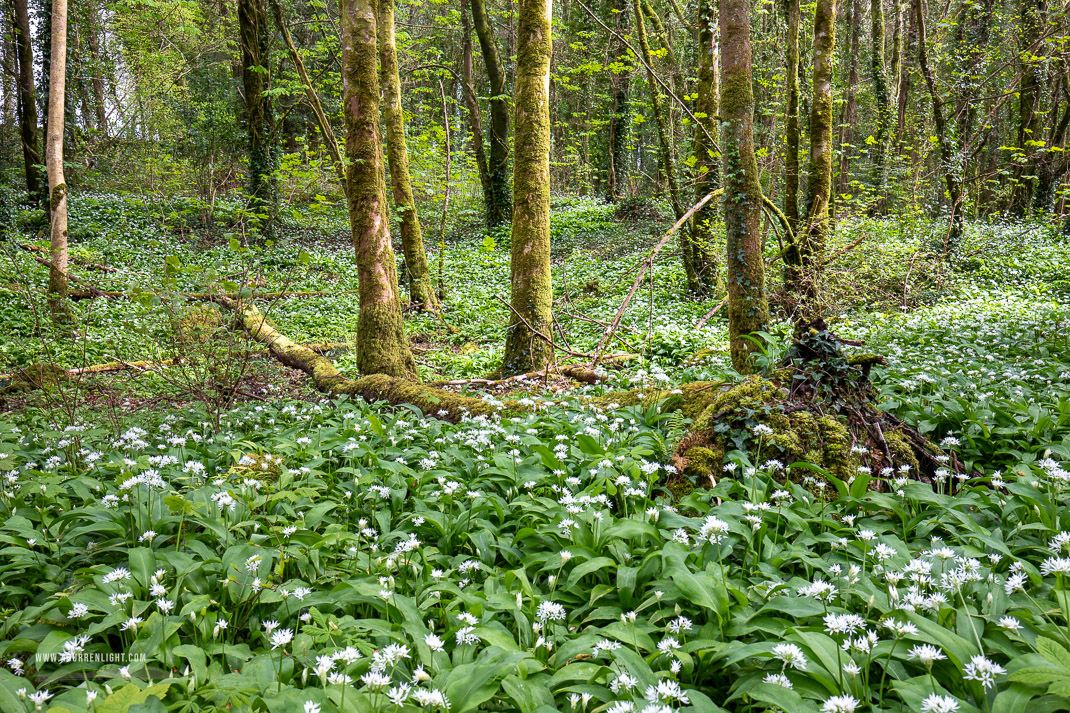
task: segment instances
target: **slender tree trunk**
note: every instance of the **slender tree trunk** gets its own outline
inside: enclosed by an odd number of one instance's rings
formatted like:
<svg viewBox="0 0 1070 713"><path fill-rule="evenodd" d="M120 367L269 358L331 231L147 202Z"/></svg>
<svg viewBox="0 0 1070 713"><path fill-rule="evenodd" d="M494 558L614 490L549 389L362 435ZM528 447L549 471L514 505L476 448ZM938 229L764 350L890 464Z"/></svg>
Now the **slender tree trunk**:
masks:
<svg viewBox="0 0 1070 713"><path fill-rule="evenodd" d="M876 107L876 129L874 133L875 144L872 150L874 176L873 181L876 194L876 201L873 207L874 213L881 215L887 210L885 197L887 182L887 172L886 159L888 139L888 131L891 124L891 101L889 95L887 67L885 61L885 20L883 0L871 0L871 76Z"/></svg>
<svg viewBox="0 0 1070 713"><path fill-rule="evenodd" d="M793 232L797 231L799 216L798 198L799 176L800 115L799 106L800 93L799 82L799 40L801 17L800 0L787 0L786 7L787 23L786 72L786 119L785 132L786 146L785 169L785 214Z"/></svg>
<svg viewBox="0 0 1070 713"><path fill-rule="evenodd" d="M754 369L749 356L757 347L747 336L767 328L769 315L765 284L760 225L762 202L753 138L754 97L753 93L749 6L748 0L720 0L720 41L721 85L720 106L724 193L723 199L727 252L728 315L732 364L737 371L748 374Z"/></svg>
<svg viewBox="0 0 1070 713"><path fill-rule="evenodd" d="M698 39L698 67L694 113L699 122L694 131L696 202L718 188L720 183L719 161L717 156L719 80L718 71L717 20L713 0L699 0L697 29ZM716 256L715 244L717 212L711 201L696 213L693 219L692 243L694 254L698 257L699 269L697 280L704 294L717 294L724 289Z"/></svg>
<svg viewBox="0 0 1070 713"><path fill-rule="evenodd" d="M906 5L907 0L901 0L899 12L902 31L898 48L900 52L900 60L897 65L896 111L897 115L897 120L895 137L896 151L901 154L905 151L905 133L911 83L911 73L909 67L912 46L916 39L916 23L912 8Z"/></svg>
<svg viewBox="0 0 1070 713"><path fill-rule="evenodd" d="M552 0L520 0L517 35L514 192L511 258L511 304L513 312L507 334L502 369L503 378L547 367L554 357L552 346L533 332L537 331L548 337L553 334L551 269L550 262L550 192L549 169L550 135L549 85L550 81Z"/></svg>
<svg viewBox="0 0 1070 713"><path fill-rule="evenodd" d="M395 208L401 215L401 239L407 273L410 281L410 301L422 310L435 311L438 303L434 290L426 255L421 227L415 204L411 182L404 124L394 27L394 0L378 0L379 57L383 98L383 117L386 130L387 154Z"/></svg>
<svg viewBox="0 0 1070 713"><path fill-rule="evenodd" d="M374 0L341 0L343 91L343 111L346 134L347 177L349 213L358 270L360 311L357 332L357 368L363 374L386 374L390 376L415 378L416 372L403 322L395 260L391 242L383 167L379 113L380 92L377 68L377 26Z"/></svg>
<svg viewBox="0 0 1070 713"><path fill-rule="evenodd" d="M1044 76L1044 62L1038 60L1044 53L1039 47L1032 47L1038 40L1044 19L1044 0L1018 0L1019 71L1023 75L1018 87L1017 148L1023 155L1022 163L1015 170L1016 181L1011 205L1012 211L1021 217L1027 214L1031 205L1037 180L1039 131L1040 125L1037 109L1040 103L1041 80L1047 80Z"/></svg>
<svg viewBox="0 0 1070 713"><path fill-rule="evenodd" d="M607 178L607 192L609 199L615 201L624 197L628 189L628 163L626 151L630 120L630 72L628 68L631 62L628 49L621 37L628 33L628 24L627 0L614 0L613 6L616 11L618 37L614 36L611 41L613 65L610 70L612 98L608 145L609 167Z"/></svg>
<svg viewBox="0 0 1070 713"><path fill-rule="evenodd" d="M10 13L4 13L3 20L1 24L3 39L3 45L2 78L3 106L3 122L17 126L18 118L17 88L18 76L18 64L13 17Z"/></svg>
<svg viewBox="0 0 1070 713"><path fill-rule="evenodd" d="M106 137L108 133L108 125L105 98L104 73L103 60L101 55L99 38L105 30L101 25L95 3L91 0L87 5L87 43L90 55L92 78L91 82L96 123L96 130L101 137Z"/></svg>
<svg viewBox="0 0 1070 713"><path fill-rule="evenodd" d="M488 167L493 187L494 199L491 205L486 206L488 227L492 227L509 222L511 210L509 182L509 102L506 73L499 51L485 0L470 0L474 27L481 49L490 82L490 151Z"/></svg>
<svg viewBox="0 0 1070 713"><path fill-rule="evenodd" d="M34 77L34 63L31 33L26 0L12 0L12 21L15 34L17 64L18 68L17 98L27 191L32 201L40 199L41 183L38 166L43 164L38 137L38 122L36 88Z"/></svg>
<svg viewBox="0 0 1070 713"><path fill-rule="evenodd" d="M46 161L49 185L50 225L50 273L48 291L50 307L55 318L62 320L69 319L68 292L68 222L67 207L68 190L65 180L63 163L64 159L63 151L67 36L67 0L52 0L50 88L48 109L49 119L46 149Z"/></svg>
<svg viewBox="0 0 1070 713"><path fill-rule="evenodd" d="M788 287L800 298L800 310L796 317L799 324L807 323L819 315L818 293L820 265L823 259L830 227L830 203L832 194L833 132L833 90L832 85L835 37L836 0L817 0L815 7L813 47L814 66L813 73L813 98L809 121L809 149L806 222L797 241L797 250L788 252Z"/></svg>
<svg viewBox="0 0 1070 713"><path fill-rule="evenodd" d="M257 214L261 232L266 236L272 236L278 207L278 193L275 173L278 167L278 143L274 134L274 114L272 102L266 92L270 86L270 32L265 0L238 0L239 34L242 52L242 77L245 107L245 119L248 136L248 191L252 210Z"/></svg>
<svg viewBox="0 0 1070 713"><path fill-rule="evenodd" d="M462 33L462 88L466 107L473 152L482 188L488 223L490 218L490 209L495 199L494 187L489 170L484 141L481 113L475 89L473 61L473 51L471 37L471 23L469 17L468 0L464 0L461 11Z"/></svg>
<svg viewBox="0 0 1070 713"><path fill-rule="evenodd" d="M862 5L861 0L853 0L849 26L851 31L848 82L842 118L840 125L838 145L839 154L839 173L837 183L837 192L848 192L850 183L850 165L854 148L852 144L854 139L853 128L857 121L857 105L858 67L860 52L860 44Z"/></svg>
<svg viewBox="0 0 1070 713"><path fill-rule="evenodd" d="M963 199L962 186L959 170L957 142L950 135L944 112L945 102L937 85L935 75L929 63L927 47L928 42L923 0L912 0L917 31L918 63L930 94L943 175L950 205L950 221L945 246L947 252L955 252L960 241L963 229Z"/></svg>

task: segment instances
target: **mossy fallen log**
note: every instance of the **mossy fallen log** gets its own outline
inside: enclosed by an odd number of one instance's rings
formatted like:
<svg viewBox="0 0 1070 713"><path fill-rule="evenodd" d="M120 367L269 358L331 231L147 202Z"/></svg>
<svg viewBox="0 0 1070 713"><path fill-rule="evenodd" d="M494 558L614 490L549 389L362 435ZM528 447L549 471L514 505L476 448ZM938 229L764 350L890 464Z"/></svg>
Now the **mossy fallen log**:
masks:
<svg viewBox="0 0 1070 713"><path fill-rule="evenodd" d="M419 408L425 414L456 422L466 416L491 415L499 411L499 407L488 401L463 395L401 379L384 375L372 375L351 379L340 372L330 360L305 346L292 341L280 333L254 305L222 297L219 303L234 312L242 328L256 341L266 346L281 363L306 373L312 380L317 390L331 396L359 396L370 402L385 401L394 404L410 404Z"/></svg>

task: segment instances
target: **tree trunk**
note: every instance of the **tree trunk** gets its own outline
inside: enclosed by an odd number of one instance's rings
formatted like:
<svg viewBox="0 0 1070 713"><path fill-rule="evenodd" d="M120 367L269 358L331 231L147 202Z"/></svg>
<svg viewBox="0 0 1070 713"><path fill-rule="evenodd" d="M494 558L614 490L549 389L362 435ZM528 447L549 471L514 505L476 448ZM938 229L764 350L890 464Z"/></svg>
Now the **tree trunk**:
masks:
<svg viewBox="0 0 1070 713"><path fill-rule="evenodd" d="M835 43L836 0L817 0L815 7L813 47L813 96L809 121L809 150L806 219L805 225L785 257L787 269L787 286L800 298L800 310L796 316L798 323L806 323L819 316L818 293L820 267L826 247L830 226L830 203L832 195L833 131L833 96L832 83Z"/></svg>
<svg viewBox="0 0 1070 713"><path fill-rule="evenodd" d="M1033 200L1038 171L1039 118L1037 112L1040 101L1041 79L1047 81L1044 70L1044 63L1039 56L1044 54L1039 47L1032 47L1038 40L1044 19L1044 0L1018 0L1018 30L1019 70L1022 75L1018 90L1017 149L1023 156L1021 163L1015 170L1015 183L1011 206L1012 211L1019 216L1026 215Z"/></svg>
<svg viewBox="0 0 1070 713"><path fill-rule="evenodd" d="M410 301L424 311L435 311L438 303L434 291L426 254L419 217L416 211L409 169L409 162L406 143L394 27L394 0L378 0L379 53L383 95L383 117L386 130L387 154L395 208L401 215L401 239L405 263L410 284Z"/></svg>
<svg viewBox="0 0 1070 713"><path fill-rule="evenodd" d="M731 355L734 368L741 373L749 373L754 369L749 356L757 347L747 336L766 329L769 318L766 294L760 228L762 197L753 142L753 118L755 102L753 97L749 5L748 0L720 0L721 95L720 106L724 193L723 199L727 252L728 313Z"/></svg>
<svg viewBox="0 0 1070 713"><path fill-rule="evenodd" d="M873 212L882 216L886 209L887 168L886 163L888 132L891 122L891 101L889 95L887 67L885 61L885 20L883 0L871 0L871 71L876 112L876 130L874 134L875 144L872 149L873 171L873 182L876 195Z"/></svg>
<svg viewBox="0 0 1070 713"><path fill-rule="evenodd" d="M615 201L624 197L628 189L628 163L626 151L630 120L630 73L627 68L631 62L628 49L622 37L627 34L628 24L627 0L614 0L614 7L616 11L618 36L612 37L612 63L610 78L612 95L612 104L609 125L608 152L607 194L609 199Z"/></svg>
<svg viewBox="0 0 1070 713"><path fill-rule="evenodd" d="M793 232L797 231L799 215L798 199L799 177L799 150L800 138L799 123L800 119L799 102L799 40L801 17L800 0L787 0L786 95L786 117L785 134L786 146L785 169L785 214Z"/></svg>
<svg viewBox="0 0 1070 713"><path fill-rule="evenodd" d="M509 101L505 69L498 48L485 0L470 0L474 27L481 49L490 82L490 151L488 168L493 188L493 204L486 206L488 227L493 227L510 221L509 159Z"/></svg>
<svg viewBox="0 0 1070 713"><path fill-rule="evenodd" d="M552 54L552 0L519 0L515 102L514 193L511 257L511 306L514 311L507 333L502 369L503 378L546 367L554 357L552 346L533 332L552 335L552 291L550 257L550 198L549 159L550 143L549 102L550 64Z"/></svg>
<svg viewBox="0 0 1070 713"><path fill-rule="evenodd" d="M91 80L96 122L96 130L101 137L106 137L108 133L108 126L105 97L103 62L101 54L99 37L104 32L94 2L91 0L87 5L87 42L90 54L92 78Z"/></svg>
<svg viewBox="0 0 1070 713"><path fill-rule="evenodd" d="M720 186L720 174L717 155L719 78L718 74L717 21L713 0L699 0L697 29L698 39L698 68L694 112L697 122L694 133L696 203ZM716 256L715 243L717 215L713 202L709 202L694 215L691 243L699 264L698 282L705 294L718 294L724 289Z"/></svg>
<svg viewBox="0 0 1070 713"><path fill-rule="evenodd" d="M937 85L935 75L929 63L927 48L928 42L923 0L912 0L917 31L918 63L930 94L943 175L950 204L950 218L947 236L945 242L945 252L955 252L961 238L963 229L962 207L962 188L956 157L958 151L956 143L949 133L944 113L945 103Z"/></svg>
<svg viewBox="0 0 1070 713"><path fill-rule="evenodd" d="M374 0L341 0L343 63L343 111L346 130L347 190L349 213L358 270L360 311L357 332L357 368L363 374L384 374L395 377L415 378L416 372L403 324L395 259L391 244L383 170L379 115L380 92L377 68L377 27Z"/></svg>
<svg viewBox="0 0 1070 713"><path fill-rule="evenodd" d="M3 123L17 125L18 119L18 103L17 99L18 85L18 63L14 27L11 14L6 12L2 26L3 32L3 53L1 73L3 100Z"/></svg>
<svg viewBox="0 0 1070 713"><path fill-rule="evenodd" d="M65 180L63 163L64 159L63 152L67 34L67 0L52 0L50 88L48 110L49 120L46 147L46 162L49 186L50 224L50 273L48 291L50 306L54 317L60 320L68 319L70 315L67 301L68 293L68 231L67 198L68 190Z"/></svg>
<svg viewBox="0 0 1070 713"><path fill-rule="evenodd" d="M242 77L245 107L245 120L248 137L248 173L247 188L250 200L250 207L256 216L262 235L272 236L278 208L278 193L275 173L278 167L278 145L274 135L274 113L271 99L265 94L270 84L270 33L265 0L238 0L238 25L242 54Z"/></svg>
<svg viewBox="0 0 1070 713"><path fill-rule="evenodd" d="M857 120L857 100L856 93L858 82L858 66L860 51L861 22L862 8L861 0L853 0L849 25L851 33L850 39L848 83L838 140L839 160L839 173L837 183L837 191L843 193L848 192L850 181L850 164L853 152L853 128Z"/></svg>
<svg viewBox="0 0 1070 713"><path fill-rule="evenodd" d="M473 63L473 51L471 39L471 24L467 6L468 0L464 0L460 15L462 24L462 88L465 101L474 157L477 167L483 193L485 207L489 228L490 209L494 202L494 189L489 170L485 148L480 108L475 90Z"/></svg>
<svg viewBox="0 0 1070 713"><path fill-rule="evenodd" d="M43 163L38 138L38 121L32 40L26 0L12 0L12 22L15 35L18 71L17 98L27 191L32 202L40 199L41 183L38 166Z"/></svg>

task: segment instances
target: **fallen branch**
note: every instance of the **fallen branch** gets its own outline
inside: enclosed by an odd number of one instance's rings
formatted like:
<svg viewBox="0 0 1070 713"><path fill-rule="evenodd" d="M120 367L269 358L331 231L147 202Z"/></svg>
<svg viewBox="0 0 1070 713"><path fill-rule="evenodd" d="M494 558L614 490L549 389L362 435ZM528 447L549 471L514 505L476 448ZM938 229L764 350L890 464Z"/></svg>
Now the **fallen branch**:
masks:
<svg viewBox="0 0 1070 713"><path fill-rule="evenodd" d="M533 328L527 320L507 301L498 295L494 295L496 299L506 305L521 322L526 326L528 330L548 343L555 349L560 350L572 356L584 358L588 358L592 355L577 352L559 345L554 342L552 338Z"/></svg>
<svg viewBox="0 0 1070 713"><path fill-rule="evenodd" d="M708 321L710 319L728 304L728 297L726 296L712 309L701 318L695 326L695 330L701 329Z"/></svg>
<svg viewBox="0 0 1070 713"><path fill-rule="evenodd" d="M601 353L618 328L621 320L644 277L652 265L655 258L660 251L669 241L676 232L684 224L699 210L714 197L724 192L722 188L707 194L704 198L694 205L682 216L676 222L653 249L641 266L638 275L610 324L606 329L589 364L592 369L597 366Z"/></svg>
<svg viewBox="0 0 1070 713"><path fill-rule="evenodd" d="M126 299L143 296L156 297L175 297L192 300L214 302L222 304L222 300L230 300L247 299L269 301L294 298L321 297L340 295L354 295L359 293L355 290L343 291L324 290L318 291L254 292L248 295L241 296L236 293L216 293L212 292L159 294L154 292L147 292L131 293L119 291L106 291L91 287L85 290L71 290L69 296L73 299L93 299L99 297L104 297L110 299ZM77 281L72 275L72 281Z"/></svg>
<svg viewBox="0 0 1070 713"><path fill-rule="evenodd" d="M90 262L76 256L72 256L71 260L80 266L89 269L111 273L118 272L118 269L104 265ZM19 247L25 250L37 253L49 255L50 251L48 249L24 243L16 243Z"/></svg>

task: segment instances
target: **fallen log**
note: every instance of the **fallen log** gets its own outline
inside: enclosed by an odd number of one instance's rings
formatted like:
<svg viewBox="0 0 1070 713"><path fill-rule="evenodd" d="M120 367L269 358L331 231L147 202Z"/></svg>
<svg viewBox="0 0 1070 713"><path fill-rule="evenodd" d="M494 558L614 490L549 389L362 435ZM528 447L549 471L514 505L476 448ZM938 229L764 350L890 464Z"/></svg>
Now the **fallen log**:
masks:
<svg viewBox="0 0 1070 713"><path fill-rule="evenodd" d="M491 402L381 374L352 379L342 374L329 359L300 344L295 343L280 333L254 305L220 296L218 303L236 313L240 326L256 341L265 345L273 356L285 365L302 371L311 377L317 390L330 396L360 396L369 402L384 401L394 404L410 404L419 408L424 414L455 422L467 416L492 415L499 412L500 408Z"/></svg>

